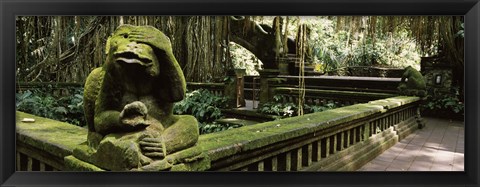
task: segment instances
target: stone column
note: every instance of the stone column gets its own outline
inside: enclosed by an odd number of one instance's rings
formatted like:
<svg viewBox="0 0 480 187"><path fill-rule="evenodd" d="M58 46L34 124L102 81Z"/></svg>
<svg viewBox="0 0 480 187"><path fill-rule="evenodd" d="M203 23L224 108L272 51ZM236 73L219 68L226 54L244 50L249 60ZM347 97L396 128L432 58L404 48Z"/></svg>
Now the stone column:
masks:
<svg viewBox="0 0 480 187"><path fill-rule="evenodd" d="M277 77L279 74L279 70L277 69L265 69L259 71L260 77L260 90L259 103L260 105L267 102L272 100L273 98L273 92L272 85L269 84L269 79Z"/></svg>
<svg viewBox="0 0 480 187"><path fill-rule="evenodd" d="M279 74L282 75L289 75L289 63L288 58L279 58L278 60L278 64Z"/></svg>

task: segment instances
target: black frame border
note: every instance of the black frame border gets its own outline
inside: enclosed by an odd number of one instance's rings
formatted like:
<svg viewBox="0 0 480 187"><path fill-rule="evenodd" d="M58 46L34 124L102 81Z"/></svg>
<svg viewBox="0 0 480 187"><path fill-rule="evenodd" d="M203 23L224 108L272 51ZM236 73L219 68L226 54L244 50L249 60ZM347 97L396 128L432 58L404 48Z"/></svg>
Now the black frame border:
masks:
<svg viewBox="0 0 480 187"><path fill-rule="evenodd" d="M473 186L479 186L479 127L479 79L480 9L479 0L320 0L203 0L106 0L102 1L86 0L15 0L0 0L0 83L2 90L0 94L0 186L123 186L191 186L195 185L206 186ZM290 172L263 172L187 172L155 173L91 172L15 172L15 17L21 15L465 15L465 21L465 128L465 148L465 172Z"/></svg>

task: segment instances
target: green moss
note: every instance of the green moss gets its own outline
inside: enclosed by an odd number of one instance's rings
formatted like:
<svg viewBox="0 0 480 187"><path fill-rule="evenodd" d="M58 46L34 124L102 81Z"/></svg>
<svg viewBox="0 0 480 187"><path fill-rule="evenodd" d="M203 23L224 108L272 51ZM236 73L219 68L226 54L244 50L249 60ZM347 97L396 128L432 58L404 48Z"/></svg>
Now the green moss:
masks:
<svg viewBox="0 0 480 187"><path fill-rule="evenodd" d="M103 78L105 74L104 68L100 67L95 69L89 74L89 75L86 80L84 88L84 97L83 95L84 101L84 111L87 124L88 127L90 131L94 131L94 109L95 101L97 97L103 83Z"/></svg>
<svg viewBox="0 0 480 187"><path fill-rule="evenodd" d="M372 104L381 105L385 107L385 109L390 109L398 107L404 105L414 102L419 101L420 99L419 97L403 96L396 96L398 97L394 97L381 100L371 101L368 103Z"/></svg>
<svg viewBox="0 0 480 187"><path fill-rule="evenodd" d="M409 97L401 96L364 104L358 104L316 113L308 114L303 116L295 117L248 126L221 132L208 134L200 136L199 141L197 145L207 152L211 159L215 160L242 152L258 148L278 142L283 141L302 136L307 134L321 131L325 129L330 128L343 123L375 114L385 112L385 108L400 103L404 105L418 100L418 97Z"/></svg>
<svg viewBox="0 0 480 187"><path fill-rule="evenodd" d="M159 139L161 138L164 154L171 153L193 146L198 139L198 128L196 119L191 116L172 116L173 103L181 100L185 97L186 83L183 73L173 54L170 41L165 34L153 27L147 26L120 25L108 39L106 49L107 56L103 66L92 71L87 80L85 87L85 111L90 130L89 144L93 149L89 151L80 148L74 152L81 159L102 168L110 170L124 170L137 169L141 164L148 163L151 159L143 155L138 143L143 135ZM143 130L140 124L145 123L144 116L148 116L146 122L151 125ZM129 89L136 89L141 95L128 92ZM138 59L129 59L130 54L134 54ZM118 61L116 54L122 59Z"/></svg>
<svg viewBox="0 0 480 187"><path fill-rule="evenodd" d="M221 119L214 121L221 124L228 124L242 126L258 124L258 122L256 121L247 120L243 119L231 118L225 118Z"/></svg>
<svg viewBox="0 0 480 187"><path fill-rule="evenodd" d="M213 161L243 152L260 148L268 145L302 136L316 132L320 132L325 129L357 119L384 112L389 109L419 101L418 97L400 96L374 101L364 104L353 105L316 113L253 125L227 131L218 132L200 136L196 146L168 155L165 160L170 170L186 170L190 171L205 170L210 167L210 161ZM31 115L21 112L17 112L17 126L18 140L63 158L71 154L76 146L74 154L77 158L84 159L95 152L85 144L87 133L86 129L60 122ZM68 162L68 167L91 171L99 169L98 167L79 162L79 161L69 157L64 161ZM33 118L37 121L33 123L24 123L19 121L24 118Z"/></svg>
<svg viewBox="0 0 480 187"><path fill-rule="evenodd" d="M383 108L377 105L362 104L360 105L354 105L317 113L310 114L299 117L295 117L248 126L219 133L214 133L200 136L198 145L204 149L209 151L209 156L213 160L240 152L257 148L274 143L322 130L336 125L342 123L367 116L372 114L381 112Z"/></svg>
<svg viewBox="0 0 480 187"><path fill-rule="evenodd" d="M165 170L176 171L204 171L210 169L210 160L208 156L198 147L194 147L183 150L169 155L164 159L155 161L148 165L141 168L134 168L135 171L161 171ZM103 169L89 163L94 162L99 162L91 159L94 151L86 146L81 146L74 151L74 156L69 156L65 158L66 165L68 170L77 171L104 171Z"/></svg>
<svg viewBox="0 0 480 187"><path fill-rule="evenodd" d="M78 145L86 141L87 133L87 129L66 123L40 117L17 111L16 114L16 121L17 141L27 144L62 158L68 155L72 154L73 149ZM35 119L35 122L31 123L20 122L24 118L31 118Z"/></svg>
<svg viewBox="0 0 480 187"><path fill-rule="evenodd" d="M104 170L86 162L80 160L71 155L64 158L65 166L65 167L67 171L106 171Z"/></svg>
<svg viewBox="0 0 480 187"><path fill-rule="evenodd" d="M407 67L406 67L404 72L402 76L401 82L397 88L400 92L401 94L406 95L415 95L422 96L422 97L426 95L426 83L424 78L420 72L410 66L409 66Z"/></svg>

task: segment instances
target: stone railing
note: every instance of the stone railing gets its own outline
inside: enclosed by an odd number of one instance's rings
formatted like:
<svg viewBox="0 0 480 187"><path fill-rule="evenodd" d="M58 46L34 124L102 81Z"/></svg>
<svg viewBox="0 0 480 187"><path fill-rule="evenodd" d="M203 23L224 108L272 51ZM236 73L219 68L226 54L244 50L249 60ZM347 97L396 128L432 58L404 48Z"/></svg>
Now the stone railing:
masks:
<svg viewBox="0 0 480 187"><path fill-rule="evenodd" d="M421 121L418 111L419 98L415 97L401 97L373 101L366 104L359 104L316 113L253 125L218 133L214 133L201 136L198 145L207 152L211 160L211 170L220 171L336 171L356 170L417 128Z"/></svg>
<svg viewBox="0 0 480 187"><path fill-rule="evenodd" d="M225 88L225 84L223 83L207 83L191 82L187 82L187 89L191 91L193 90L202 89L203 89L211 91L214 95L218 95L219 96L224 95Z"/></svg>
<svg viewBox="0 0 480 187"><path fill-rule="evenodd" d="M400 78L387 78L365 77L349 77L327 76L322 76L318 77L304 77L306 97L307 104L321 103L325 101L339 102L340 106L345 105L367 102L369 101L391 97L398 95L397 87L400 82ZM273 101L275 96L278 95L286 96L286 102L295 102L298 98L299 88L298 86L299 76L278 76L275 72L267 71L262 72L261 84L261 88L259 91L259 100L261 104L267 102Z"/></svg>
<svg viewBox="0 0 480 187"><path fill-rule="evenodd" d="M334 103L338 106L346 106L361 103L365 103L374 100L383 99L396 96L395 94L381 93L359 92L348 91L328 90L305 89L305 104L314 105L321 105L329 102ZM298 103L299 93L299 88L279 87L273 88L274 95L281 96L283 103L288 102Z"/></svg>
<svg viewBox="0 0 480 187"><path fill-rule="evenodd" d="M357 92L380 93L396 94L398 92L397 87L400 82L400 78L370 77L359 77L337 76L305 76L306 89L311 90L329 90L348 91ZM251 99L260 100L260 92L267 92L267 90L278 87L287 88L298 88L298 76L287 76L275 74L271 76L262 77L264 83L262 87L261 83L260 76L244 76L244 91L245 99ZM187 87L191 90L203 88L212 91L217 94L224 94L225 87L225 83L200 83L188 82ZM380 99L380 97L375 97L370 99ZM269 95L268 98L273 98L273 95Z"/></svg>
<svg viewBox="0 0 480 187"><path fill-rule="evenodd" d="M356 170L417 128L421 122L418 107L420 102L418 97L401 96L373 101L363 104L358 104L316 113L258 124L200 136L197 146L209 157L210 163L208 171L301 171L320 170L333 171ZM74 148L78 145L85 143L87 135L87 129L23 113L17 111L17 170L65 170L64 157L71 155ZM32 118L36 120L33 124L20 121L24 118Z"/></svg>
<svg viewBox="0 0 480 187"><path fill-rule="evenodd" d="M338 76L306 76L304 77L306 88L309 89L334 90L349 91L373 92L380 93L398 93L397 87L400 82L400 78L369 77L360 77ZM297 76L277 76L281 79L275 81L276 83L272 86L281 87L298 87L299 81Z"/></svg>
<svg viewBox="0 0 480 187"><path fill-rule="evenodd" d="M87 129L61 122L28 114L21 112L16 112L16 136L17 134L16 148L17 152L16 157L17 170L24 171L48 171L65 170L64 157L72 154L73 149L78 145L85 142L87 135ZM30 118L36 120L33 123L21 122L25 118Z"/></svg>

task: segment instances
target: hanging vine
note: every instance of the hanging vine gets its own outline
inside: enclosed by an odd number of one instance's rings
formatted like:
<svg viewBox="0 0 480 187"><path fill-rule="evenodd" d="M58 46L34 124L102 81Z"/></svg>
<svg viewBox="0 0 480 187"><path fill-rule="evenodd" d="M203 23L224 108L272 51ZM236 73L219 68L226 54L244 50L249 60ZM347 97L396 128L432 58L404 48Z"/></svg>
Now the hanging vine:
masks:
<svg viewBox="0 0 480 187"><path fill-rule="evenodd" d="M280 16L276 16L274 20L274 24L275 40L275 58L278 59L281 55L283 50L282 47L283 43L282 42L282 30L281 32L282 26L282 19Z"/></svg>
<svg viewBox="0 0 480 187"><path fill-rule="evenodd" d="M16 18L17 30L17 80L28 82L32 81L51 82L83 82L91 70L102 65L105 56L104 47L108 37L120 24L143 25L153 25L170 37L174 54L182 67L190 73L186 81L219 81L223 79L223 75L228 57L228 50L224 50L226 45L228 29L225 17L184 16L57 16L20 16Z"/></svg>
<svg viewBox="0 0 480 187"><path fill-rule="evenodd" d="M307 30L307 25L305 24L300 24L298 31L297 38L297 57L299 64L299 70L298 81L299 79L298 85L299 89L298 98L298 109L297 114L301 117L304 113L303 107L305 102L305 81L304 76L305 76L304 72L305 68L305 59L307 51L307 41L308 37Z"/></svg>
<svg viewBox="0 0 480 187"><path fill-rule="evenodd" d="M107 37L121 24L144 25L151 25L162 31L171 39L173 51L184 71L187 77L187 81L222 81L225 71L231 65L228 47L229 39L229 22L227 17L183 16L38 16L17 16L16 21L16 53L17 81L68 82L75 82L82 83L90 71L102 65L105 57L104 47ZM344 31L341 45L344 50L332 55L332 67L341 67L358 61L351 51L356 49L357 36L364 28L366 48L372 48L374 54L380 54L376 47L386 44L379 38L389 36L391 41L387 43L387 51L398 50L397 44L391 38L399 37L399 33L408 33L407 37L416 43L424 56L440 55L455 67L458 77L463 77L464 56L463 47L463 34L460 38L457 33L463 29L463 16L332 16L326 18L334 22L332 27L338 31ZM290 24L295 25L300 18L284 17L276 16L273 26L270 19L268 23L276 34L275 42L275 49L278 57L286 53L288 49L287 41L289 33L295 33L295 26L290 28ZM302 52L296 51L299 59L310 61L305 55L309 48L304 48ZM252 16L247 19L263 20L263 17ZM367 59L375 60L372 53L367 53ZM297 42L297 49L301 49L301 42ZM308 37L302 45L306 46L308 42ZM324 49L334 52L335 48ZM387 61L395 62L393 58Z"/></svg>
<svg viewBox="0 0 480 187"><path fill-rule="evenodd" d="M283 45L283 49L284 53L282 54L286 55L288 52L289 51L288 46L288 41L289 29L288 25L289 27L290 21L289 16L286 16L286 20L284 32Z"/></svg>
<svg viewBox="0 0 480 187"><path fill-rule="evenodd" d="M222 22L226 20L218 17L195 16L190 18L186 26L186 38L185 42L186 48L185 52L186 56L184 70L187 81L200 82L210 82L223 80L225 69L226 68L223 64L224 59L214 57L217 54L221 54L226 53L227 50L222 50L222 44L225 45L225 35L214 35L214 33L222 33L223 26ZM218 26L213 23L219 22Z"/></svg>

